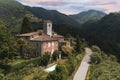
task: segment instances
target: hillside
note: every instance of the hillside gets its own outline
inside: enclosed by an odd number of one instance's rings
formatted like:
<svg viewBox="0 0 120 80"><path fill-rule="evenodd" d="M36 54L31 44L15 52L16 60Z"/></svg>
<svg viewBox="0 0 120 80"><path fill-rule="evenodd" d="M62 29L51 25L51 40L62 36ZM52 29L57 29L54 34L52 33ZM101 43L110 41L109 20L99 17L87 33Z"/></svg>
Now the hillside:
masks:
<svg viewBox="0 0 120 80"><path fill-rule="evenodd" d="M74 19L80 23L82 24L86 22L93 21L98 21L99 20L106 15L105 13L95 10L88 10L90 11L85 11L78 14L72 15L69 16Z"/></svg>
<svg viewBox="0 0 120 80"><path fill-rule="evenodd" d="M91 25L84 26L81 28L85 31L84 32L90 33L88 35L87 33L86 39L90 41L90 43L98 45L105 51L110 52L108 53L113 53L119 55L120 55L119 53L120 51L120 34L119 36L120 32L120 13L109 13L111 14L107 15L97 22L96 23L92 23Z"/></svg>
<svg viewBox="0 0 120 80"><path fill-rule="evenodd" d="M4 22L10 31L11 32L18 32L20 29L22 19L27 12L22 4L21 4L14 0L0 0L0 21Z"/></svg>
<svg viewBox="0 0 120 80"><path fill-rule="evenodd" d="M23 17L27 15L28 16L32 18L33 19L32 21L33 30L42 29L42 26L41 21L38 20L41 20L48 19L53 21L54 25L53 24L53 29L57 32L61 34L73 33L74 35L74 32L72 32L78 30L78 26L79 28L80 24L68 16L64 14L59 13L58 11L52 10L47 10L42 8L32 7L34 8L25 6L18 2L14 0L0 0L0 22L4 22L6 25L9 31L10 32L14 34L19 33L21 29L21 25L22 23ZM75 28L76 26L77 28L77 29ZM35 18L35 21L33 21L34 20ZM76 31L78 32L80 31Z"/></svg>
<svg viewBox="0 0 120 80"><path fill-rule="evenodd" d="M55 10L47 10L43 8L39 7L30 7L26 6L26 9L32 13L39 18L52 20L54 24L55 24L59 25L64 24L68 25L72 27L79 27L79 23L78 23L74 20L68 16L59 12Z"/></svg>

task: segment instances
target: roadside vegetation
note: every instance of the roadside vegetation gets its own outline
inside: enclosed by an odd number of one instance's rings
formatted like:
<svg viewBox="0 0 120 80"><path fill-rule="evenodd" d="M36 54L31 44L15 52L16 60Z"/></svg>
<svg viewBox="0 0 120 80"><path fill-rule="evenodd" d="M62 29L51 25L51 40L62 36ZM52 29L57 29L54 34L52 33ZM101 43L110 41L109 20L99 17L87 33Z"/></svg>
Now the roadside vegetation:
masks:
<svg viewBox="0 0 120 80"><path fill-rule="evenodd" d="M119 76L120 70L120 64L118 62L117 58L113 55L109 55L105 54L101 49L100 51L100 48L96 46L92 46L93 53L91 57L91 61L90 74L88 75L90 75L88 80L120 80L120 74Z"/></svg>
<svg viewBox="0 0 120 80"><path fill-rule="evenodd" d="M73 75L73 73L82 60L84 56L84 52L85 50L84 49L87 45L85 41L82 40L84 39L80 39L78 35L73 43L73 46L72 44L73 47L67 46L63 46L61 50L62 52L61 51L62 55L62 58L66 60L64 62L58 61L57 65L56 70L48 74L47 78L45 79L48 80L68 80L66 79L70 80L73 77L69 77Z"/></svg>

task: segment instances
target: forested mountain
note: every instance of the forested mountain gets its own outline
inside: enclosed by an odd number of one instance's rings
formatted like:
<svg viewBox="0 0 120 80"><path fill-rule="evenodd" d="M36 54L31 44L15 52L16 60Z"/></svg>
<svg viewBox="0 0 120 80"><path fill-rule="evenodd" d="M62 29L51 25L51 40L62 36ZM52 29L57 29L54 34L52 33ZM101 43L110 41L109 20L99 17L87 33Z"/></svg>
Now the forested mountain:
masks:
<svg viewBox="0 0 120 80"><path fill-rule="evenodd" d="M47 10L43 8L39 7L30 7L26 6L26 9L32 13L39 18L45 19L53 21L53 24L60 26L59 25L65 25L71 27L80 27L80 24L73 19L66 15L59 12L55 10ZM62 27L63 26L61 26L61 27Z"/></svg>
<svg viewBox="0 0 120 80"><path fill-rule="evenodd" d="M96 21L99 20L106 15L105 13L95 10L88 10L90 11L85 11L78 14L70 15L70 17L74 19L80 23L82 24L86 22L92 21Z"/></svg>
<svg viewBox="0 0 120 80"><path fill-rule="evenodd" d="M5 23L8 28L9 28L10 32L18 32L20 29L21 24L22 20L22 19L27 12L22 4L21 4L14 0L0 0L0 21Z"/></svg>
<svg viewBox="0 0 120 80"><path fill-rule="evenodd" d="M113 53L118 55L120 51L120 34L119 36L120 32L120 13L109 13L111 14L107 15L97 22L95 23L91 23L93 24L83 26L82 29L86 32L87 32L86 40L87 39L89 42L90 40L90 43L99 45L103 50L108 52Z"/></svg>

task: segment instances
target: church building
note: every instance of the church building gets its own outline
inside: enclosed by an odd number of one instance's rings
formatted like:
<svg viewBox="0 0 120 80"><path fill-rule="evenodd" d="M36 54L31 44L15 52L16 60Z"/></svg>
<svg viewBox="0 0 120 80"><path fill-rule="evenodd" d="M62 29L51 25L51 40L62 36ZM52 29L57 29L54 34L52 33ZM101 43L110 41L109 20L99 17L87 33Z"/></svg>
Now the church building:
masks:
<svg viewBox="0 0 120 80"><path fill-rule="evenodd" d="M52 22L49 20L45 20L43 24L43 30L39 30L35 32L33 32L22 34L17 34L16 37L18 38L22 38L26 40L28 44L30 44L34 45L35 49L35 56L39 56L40 54L44 54L46 52L50 52L51 54L52 55L55 50L58 50L59 44L60 43L66 45L70 45L70 42L69 41L65 41L63 36L58 34L57 33L52 31Z"/></svg>

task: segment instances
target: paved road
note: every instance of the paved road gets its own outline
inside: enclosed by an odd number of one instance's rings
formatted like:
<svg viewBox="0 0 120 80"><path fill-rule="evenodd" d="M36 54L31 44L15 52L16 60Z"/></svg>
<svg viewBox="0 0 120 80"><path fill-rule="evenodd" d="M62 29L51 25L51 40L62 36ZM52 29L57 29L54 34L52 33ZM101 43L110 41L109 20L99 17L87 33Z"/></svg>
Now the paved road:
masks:
<svg viewBox="0 0 120 80"><path fill-rule="evenodd" d="M87 72L89 67L90 55L92 54L92 50L90 48L86 48L86 54L83 59L80 66L77 71L73 79L74 80L85 80Z"/></svg>

